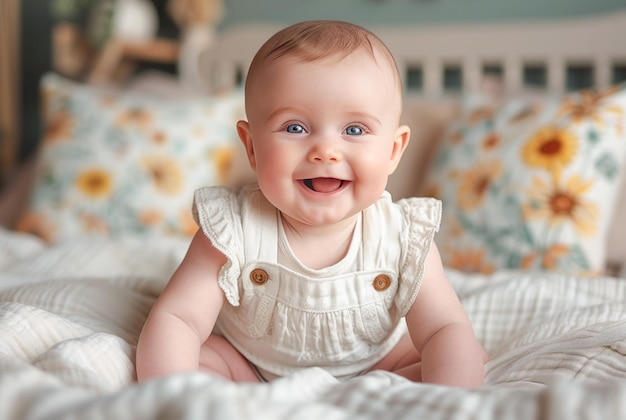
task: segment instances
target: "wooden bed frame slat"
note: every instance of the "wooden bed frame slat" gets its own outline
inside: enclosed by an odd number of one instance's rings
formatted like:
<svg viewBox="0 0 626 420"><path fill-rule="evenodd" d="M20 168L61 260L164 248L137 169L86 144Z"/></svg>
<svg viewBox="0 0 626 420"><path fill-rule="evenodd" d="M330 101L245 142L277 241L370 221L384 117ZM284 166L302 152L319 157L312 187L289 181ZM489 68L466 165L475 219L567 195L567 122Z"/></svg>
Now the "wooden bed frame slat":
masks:
<svg viewBox="0 0 626 420"><path fill-rule="evenodd" d="M451 64L460 66L462 72L463 90L473 91L480 88L483 78L483 66L488 63L503 67L503 84L508 92L516 92L525 88L524 67L529 65L546 66L546 91L558 94L574 87L568 85L568 67L580 65L591 67L593 74L592 83L599 88L605 88L614 82L613 78L614 68L626 64L626 10L617 13L577 18L567 18L534 22L522 22L429 26L369 27L384 40L395 55L402 77L406 79L408 73L420 67L422 76L421 90L406 92L410 94L438 97L446 93L442 75L444 67ZM275 24L249 25L229 28L223 32L217 45L203 55L202 65L207 85L211 91L234 88L243 79L253 55L261 44L283 26Z"/></svg>

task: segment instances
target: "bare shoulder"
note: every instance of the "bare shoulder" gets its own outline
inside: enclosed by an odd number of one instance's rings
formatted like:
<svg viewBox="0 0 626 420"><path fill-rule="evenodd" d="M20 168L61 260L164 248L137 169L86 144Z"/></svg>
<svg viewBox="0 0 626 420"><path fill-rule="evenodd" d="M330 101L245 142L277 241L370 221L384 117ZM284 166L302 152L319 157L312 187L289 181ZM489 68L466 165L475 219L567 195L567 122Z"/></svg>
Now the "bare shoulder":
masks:
<svg viewBox="0 0 626 420"><path fill-rule="evenodd" d="M439 306L444 303L448 304L454 307L460 304L456 293L448 281L438 248L433 241L425 260L423 277L422 282L416 303Z"/></svg>
<svg viewBox="0 0 626 420"><path fill-rule="evenodd" d="M179 300L181 296L189 296L195 293L199 293L203 294L218 291L217 280L219 271L227 258L215 248L207 237L199 230L193 238L183 260L172 276L161 297L175 297Z"/></svg>
<svg viewBox="0 0 626 420"><path fill-rule="evenodd" d="M225 262L226 257L214 247L210 239L200 230L198 230L192 239L185 257L182 263L185 263L191 260L195 263L202 264L210 264L214 261L218 261L220 266Z"/></svg>
<svg viewBox="0 0 626 420"><path fill-rule="evenodd" d="M450 324L463 323L469 324L469 320L463 308L455 291L448 281L445 272L438 249L433 243L426 258L422 283L416 299L406 317L413 339L423 342L427 341L432 333ZM419 328L410 328L413 326L419 326Z"/></svg>

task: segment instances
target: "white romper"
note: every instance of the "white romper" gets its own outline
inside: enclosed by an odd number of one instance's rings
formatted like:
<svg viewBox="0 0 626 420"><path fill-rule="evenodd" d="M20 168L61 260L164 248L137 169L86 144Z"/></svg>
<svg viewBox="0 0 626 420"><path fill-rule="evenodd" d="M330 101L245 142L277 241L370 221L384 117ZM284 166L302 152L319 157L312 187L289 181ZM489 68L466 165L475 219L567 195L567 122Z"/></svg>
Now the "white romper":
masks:
<svg viewBox="0 0 626 420"><path fill-rule="evenodd" d="M220 271L218 281L227 299L216 324L216 332L222 335L267 378L287 375L297 370L313 366L322 367L335 377L347 379L367 370L389 353L407 330L403 319L416 298L422 280L424 261L440 223L442 202L431 198L409 198L393 203L387 191L376 203L361 212L347 255L335 265L318 270L305 267L292 252L287 241L279 212L265 198L256 185L237 191L216 187L208 187L197 190L194 199L194 217L215 247L228 258Z"/></svg>

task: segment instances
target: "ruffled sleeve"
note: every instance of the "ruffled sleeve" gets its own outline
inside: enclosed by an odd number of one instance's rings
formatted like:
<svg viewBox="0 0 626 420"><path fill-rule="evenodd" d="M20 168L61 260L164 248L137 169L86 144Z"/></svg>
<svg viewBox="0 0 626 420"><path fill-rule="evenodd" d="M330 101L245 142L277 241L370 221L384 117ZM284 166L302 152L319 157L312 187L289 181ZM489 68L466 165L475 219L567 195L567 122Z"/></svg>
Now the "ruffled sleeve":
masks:
<svg viewBox="0 0 626 420"><path fill-rule="evenodd" d="M424 272L426 258L440 225L442 212L442 201L431 198L406 198L397 202L403 215L405 227L403 233L402 242L404 246L404 257L400 263L400 276L399 289L395 299L395 304L401 316L405 316L410 309L416 298L420 288Z"/></svg>
<svg viewBox="0 0 626 420"><path fill-rule="evenodd" d="M238 281L243 265L244 251L240 205L238 193L223 187L206 187L197 190L194 196L193 209L193 216L205 235L212 243L227 259L226 263L222 266L218 276L218 284L224 292L229 303L234 306L239 306L240 300L240 292Z"/></svg>

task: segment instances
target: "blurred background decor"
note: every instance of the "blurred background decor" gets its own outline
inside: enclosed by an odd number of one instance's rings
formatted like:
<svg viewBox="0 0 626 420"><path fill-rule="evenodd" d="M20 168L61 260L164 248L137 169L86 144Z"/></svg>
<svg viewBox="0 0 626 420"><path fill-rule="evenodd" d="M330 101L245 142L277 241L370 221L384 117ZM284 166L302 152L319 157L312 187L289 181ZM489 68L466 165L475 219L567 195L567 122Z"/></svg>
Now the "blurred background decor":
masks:
<svg viewBox="0 0 626 420"><path fill-rule="evenodd" d="M17 156L20 136L20 113L21 105L20 84L21 80L20 76L19 61L15 59L19 55L20 39L19 41L20 4L18 0L0 0L0 7L0 189L4 180L13 168Z"/></svg>
<svg viewBox="0 0 626 420"><path fill-rule="evenodd" d="M623 0L438 0L434 1L294 0L115 0L0 0L0 162L5 180L0 199L0 418L93 418L240 418L305 419L456 418L503 419L626 418L626 174L626 6ZM387 186L393 198L424 195L443 199L441 228L435 239L447 272L491 360L485 368L487 386L477 391L410 383L383 371L335 382L322 369L310 369L276 381L252 386L227 383L196 372L136 384L133 349L150 306L184 255L197 228L190 213L193 191L200 186L219 185L237 187L255 180L234 126L245 115L242 85L255 50L280 27L305 19L344 19L370 28L384 40L396 58L404 89L402 123L411 126L411 141Z"/></svg>

